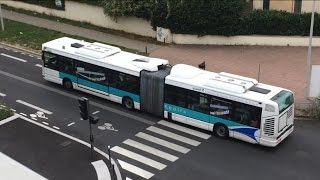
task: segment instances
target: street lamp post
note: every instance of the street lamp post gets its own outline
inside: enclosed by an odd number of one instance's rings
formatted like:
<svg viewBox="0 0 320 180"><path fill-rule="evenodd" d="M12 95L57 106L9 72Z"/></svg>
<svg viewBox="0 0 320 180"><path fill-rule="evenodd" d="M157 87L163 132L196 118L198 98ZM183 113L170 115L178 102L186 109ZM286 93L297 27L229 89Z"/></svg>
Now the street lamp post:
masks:
<svg viewBox="0 0 320 180"><path fill-rule="evenodd" d="M312 50L312 42L313 32L314 22L315 6L315 0L313 0L312 13L311 17L310 30L309 43L307 59L307 66L306 83L306 90L305 95L306 99L308 99L310 94L309 95L310 91L311 68Z"/></svg>

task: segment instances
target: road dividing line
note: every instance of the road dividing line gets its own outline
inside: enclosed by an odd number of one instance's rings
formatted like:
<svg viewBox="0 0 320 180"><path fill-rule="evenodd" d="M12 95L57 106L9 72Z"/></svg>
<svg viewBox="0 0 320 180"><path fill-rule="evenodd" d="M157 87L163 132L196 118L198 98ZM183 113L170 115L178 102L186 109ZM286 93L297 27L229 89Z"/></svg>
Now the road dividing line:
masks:
<svg viewBox="0 0 320 180"><path fill-rule="evenodd" d="M136 148L138 149L149 153L162 158L168 160L172 162L176 161L179 158L175 156L170 154L157 149L141 143L135 141L130 139L128 139L123 142L123 143Z"/></svg>
<svg viewBox="0 0 320 180"><path fill-rule="evenodd" d="M68 124L68 126L71 126L75 124L75 122L71 122L73 123Z"/></svg>
<svg viewBox="0 0 320 180"><path fill-rule="evenodd" d="M53 113L49 111L36 106L29 103L25 102L21 100L16 100L16 102L27 106L35 109L39 111L41 111L47 114L51 114Z"/></svg>
<svg viewBox="0 0 320 180"><path fill-rule="evenodd" d="M151 173L136 166L132 165L128 163L118 159L118 161L119 163L122 168L122 169L126 170L130 172L146 179L150 179L150 178L155 175Z"/></svg>
<svg viewBox="0 0 320 180"><path fill-rule="evenodd" d="M75 141L84 145L88 147L89 148L91 147L91 143L90 145L89 143L74 137L67 134L61 132L48 126L46 126L40 123L33 121L30 119L26 117L22 116L20 116L20 118L25 120L26 121L41 127L46 129L50 131L58 134ZM114 163L116 178L117 176L117 180L122 180L122 177L120 171L116 162L111 158L111 161L113 165ZM109 155L106 153L95 147L94 146L94 151L95 151L103 156L107 159L109 160Z"/></svg>
<svg viewBox="0 0 320 180"><path fill-rule="evenodd" d="M32 119L36 121L38 120L35 118L30 118Z"/></svg>
<svg viewBox="0 0 320 180"><path fill-rule="evenodd" d="M127 157L135 160L142 163L159 170L163 170L166 166L166 165L161 163L148 158L141 155L128 150L120 147L119 146L115 146L110 150L112 151Z"/></svg>
<svg viewBox="0 0 320 180"><path fill-rule="evenodd" d="M43 124L48 125L50 124L46 122L42 122Z"/></svg>
<svg viewBox="0 0 320 180"><path fill-rule="evenodd" d="M7 94L0 93L1 98L2 97L5 97L6 95Z"/></svg>
<svg viewBox="0 0 320 180"><path fill-rule="evenodd" d="M61 128L54 126L52 127L58 130Z"/></svg>
<svg viewBox="0 0 320 180"><path fill-rule="evenodd" d="M42 65L38 64L34 65L41 68L42 68Z"/></svg>
<svg viewBox="0 0 320 180"><path fill-rule="evenodd" d="M101 111L96 111L92 113L94 115L100 112Z"/></svg>
<svg viewBox="0 0 320 180"><path fill-rule="evenodd" d="M107 166L104 162L103 160L99 160L91 163L94 167L96 171L98 179L99 180L111 180L111 176L109 170Z"/></svg>
<svg viewBox="0 0 320 180"><path fill-rule="evenodd" d="M142 132L138 132L140 133L136 134L137 137L141 138L154 143L168 148L185 154L189 152L191 150L189 149L175 144L161 139L153 136L151 135L146 134Z"/></svg>
<svg viewBox="0 0 320 180"><path fill-rule="evenodd" d="M201 144L201 142L196 141L189 138L185 137L179 135L162 129L152 126L150 127L148 127L147 130L148 130L155 133L159 134L166 137L171 138L178 141L194 146L197 146Z"/></svg>
<svg viewBox="0 0 320 180"><path fill-rule="evenodd" d="M192 129L181 126L164 120L162 120L157 123L167 127L183 132L191 135L196 136L203 139L208 139L212 136L205 133L200 132Z"/></svg>
<svg viewBox="0 0 320 180"><path fill-rule="evenodd" d="M12 59L22 62L28 62L26 60L16 57L3 53L0 54L1 55Z"/></svg>
<svg viewBox="0 0 320 180"><path fill-rule="evenodd" d="M27 115L23 113L18 113L20 114L26 117L27 117Z"/></svg>

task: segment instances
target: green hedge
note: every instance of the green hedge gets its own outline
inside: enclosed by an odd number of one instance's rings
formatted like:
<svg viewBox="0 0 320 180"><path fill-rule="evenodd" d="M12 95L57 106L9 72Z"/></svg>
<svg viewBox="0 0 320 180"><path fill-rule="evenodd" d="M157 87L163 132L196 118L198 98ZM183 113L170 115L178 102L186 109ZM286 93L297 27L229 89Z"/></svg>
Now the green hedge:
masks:
<svg viewBox="0 0 320 180"><path fill-rule="evenodd" d="M61 7L57 6L56 4L56 0L13 0L16 1L21 1L25 3L34 4L41 6L43 6L49 8L61 10L64 10L65 6L65 0L60 0L61 2Z"/></svg>
<svg viewBox="0 0 320 180"><path fill-rule="evenodd" d="M252 6L252 1L246 2L246 0L101 0L106 14L115 18L123 16L134 16L150 20L153 27L163 27L168 28L174 33L205 35L222 35L226 36L237 35L270 35L307 36L309 33L311 13L296 14L280 11L249 10ZM320 35L320 16L316 13L315 20L314 35Z"/></svg>
<svg viewBox="0 0 320 180"><path fill-rule="evenodd" d="M5 107L0 107L0 120L6 119L7 118L13 115L13 111L12 111L8 108L7 107L3 108Z"/></svg>

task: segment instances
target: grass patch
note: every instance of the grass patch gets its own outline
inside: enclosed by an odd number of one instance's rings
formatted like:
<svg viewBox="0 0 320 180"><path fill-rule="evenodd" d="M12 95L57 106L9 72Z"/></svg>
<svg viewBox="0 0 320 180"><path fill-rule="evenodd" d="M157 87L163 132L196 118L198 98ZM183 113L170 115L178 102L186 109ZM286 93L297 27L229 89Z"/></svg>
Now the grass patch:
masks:
<svg viewBox="0 0 320 180"><path fill-rule="evenodd" d="M21 47L39 52L41 51L41 48L42 44L51 40L66 36L71 38L84 40L90 42L95 42L95 40L88 39L78 36L71 35L52 30L31 25L27 24L6 19L4 19L5 27L5 31L0 31L0 41L10 44L15 45L21 46ZM138 51L119 46L116 47L118 47L125 51L144 55L148 55L149 54L139 52ZM108 44L114 46L116 45Z"/></svg>
<svg viewBox="0 0 320 180"><path fill-rule="evenodd" d="M142 36L134 34L128 33L124 31L110 29L99 26L94 25L87 22L83 22L75 21L68 19L57 17L52 15L48 15L44 13L38 13L18 8L15 8L4 5L4 9L12 11L19 13L26 14L32 16L50 20L53 21L57 21L79 27L90 29L108 34L112 34L118 36L124 37L141 41L153 43L153 44L164 45L163 43L157 41L156 39L149 37ZM82 1L86 1L88 0L84 0Z"/></svg>
<svg viewBox="0 0 320 180"><path fill-rule="evenodd" d="M0 121L7 118L11 116L13 116L14 112L9 108L8 107L4 107L0 106Z"/></svg>

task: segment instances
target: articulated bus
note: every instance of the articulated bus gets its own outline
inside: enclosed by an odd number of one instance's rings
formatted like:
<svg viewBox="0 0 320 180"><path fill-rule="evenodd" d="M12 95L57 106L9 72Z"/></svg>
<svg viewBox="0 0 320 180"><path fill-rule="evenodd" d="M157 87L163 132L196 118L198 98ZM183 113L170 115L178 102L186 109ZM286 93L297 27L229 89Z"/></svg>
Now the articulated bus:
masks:
<svg viewBox="0 0 320 180"><path fill-rule="evenodd" d="M67 89L74 89L82 91L122 104L129 109L135 109L150 113L168 120L176 121L213 132L216 136L224 138L231 137L256 144L273 147L277 145L293 132L294 108L294 97L292 92L286 89L257 82L257 80L250 78L223 72L219 73L210 72L199 68L183 64L171 66L167 60L147 57L123 51L119 48L96 42L92 43L64 37L42 44L43 69L42 73L45 80L60 84Z"/></svg>

